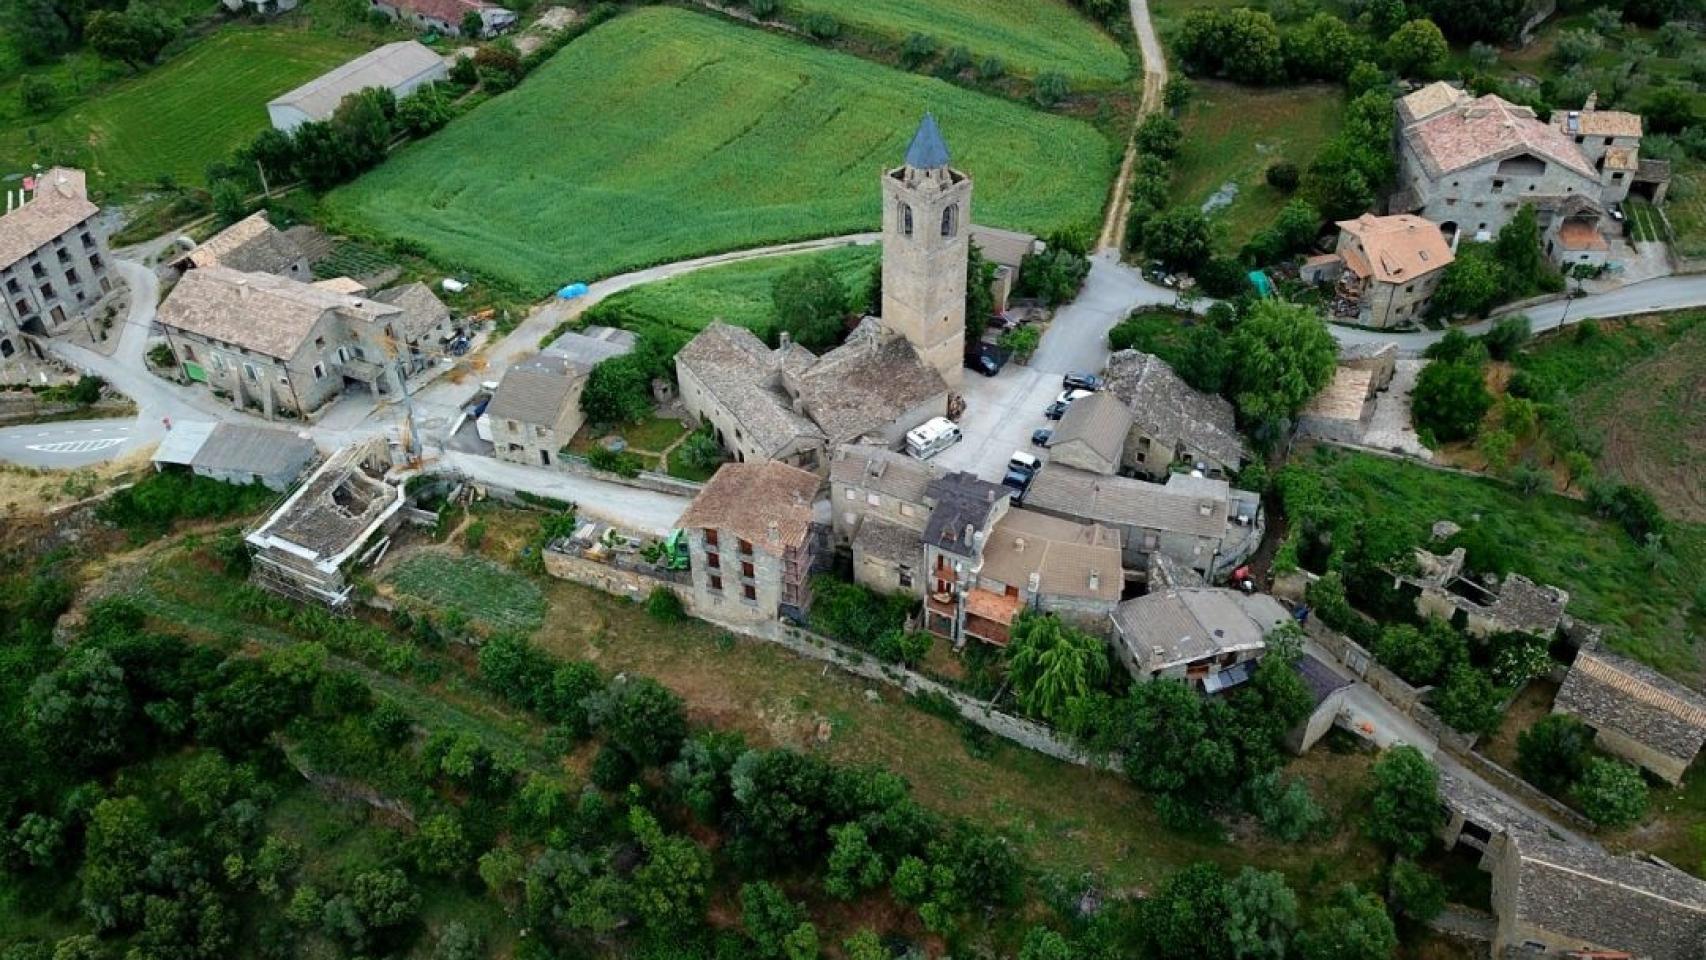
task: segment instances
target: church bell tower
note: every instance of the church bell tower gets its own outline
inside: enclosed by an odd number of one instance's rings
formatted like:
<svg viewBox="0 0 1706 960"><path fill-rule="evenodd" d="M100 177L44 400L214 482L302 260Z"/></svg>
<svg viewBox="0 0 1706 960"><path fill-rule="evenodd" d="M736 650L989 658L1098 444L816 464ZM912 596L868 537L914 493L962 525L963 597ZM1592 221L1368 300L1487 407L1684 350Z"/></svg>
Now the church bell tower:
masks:
<svg viewBox="0 0 1706 960"><path fill-rule="evenodd" d="M881 178L884 199L881 322L888 329L907 338L925 363L937 369L951 390L959 388L963 368L966 290L972 178L951 167L948 150L932 114L924 115L900 167L886 171Z"/></svg>

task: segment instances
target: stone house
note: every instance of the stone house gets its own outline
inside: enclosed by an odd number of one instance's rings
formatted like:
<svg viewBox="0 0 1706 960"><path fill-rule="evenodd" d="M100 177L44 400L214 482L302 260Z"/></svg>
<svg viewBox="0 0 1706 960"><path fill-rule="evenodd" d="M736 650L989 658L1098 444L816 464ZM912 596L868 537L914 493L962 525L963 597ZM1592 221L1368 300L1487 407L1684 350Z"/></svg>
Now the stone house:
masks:
<svg viewBox="0 0 1706 960"><path fill-rule="evenodd" d="M1615 856L1595 846L1562 840L1517 829L1508 832L1491 870L1493 910L1498 920L1493 943L1493 956L1620 957L1642 960L1695 960L1706 955L1706 882L1666 864L1627 856Z"/></svg>
<svg viewBox="0 0 1706 960"><path fill-rule="evenodd" d="M977 248L985 261L996 267L991 287L993 312L997 314L1005 313L1019 277L1024 257L1041 251L1044 245L1032 234L978 225L972 225L970 243Z"/></svg>
<svg viewBox="0 0 1706 960"><path fill-rule="evenodd" d="M422 305L438 301L423 289L392 296L402 304L386 302L387 290L369 300L269 274L241 272L213 265L187 272L159 307L157 319L185 377L228 399L236 409L257 409L266 416L308 416L342 393L351 382L383 396L400 394L402 371L421 368L442 355L448 312Z"/></svg>
<svg viewBox="0 0 1706 960"><path fill-rule="evenodd" d="M1125 402L1134 417L1122 458L1123 467L1158 480L1167 477L1177 465L1216 477L1239 470L1250 457L1246 446L1237 431L1233 406L1222 398L1192 389L1160 358L1130 349L1116 352L1109 359L1105 373L1105 391Z"/></svg>
<svg viewBox="0 0 1706 960"><path fill-rule="evenodd" d="M285 233L272 225L264 211L259 211L225 228L174 261L171 265L181 272L203 267L222 266L236 271L273 274L305 283L313 282L309 261L301 247Z"/></svg>
<svg viewBox="0 0 1706 960"><path fill-rule="evenodd" d="M1535 207L1546 247L1560 262L1575 262L1584 251L1591 258L1608 225L1607 207L1625 200L1642 165L1639 159L1640 122L1634 114L1593 110L1593 103L1548 125L1531 110L1490 94L1477 98L1448 83L1438 81L1397 100L1399 182L1403 189L1388 203L1392 213L1414 213L1438 224L1453 246L1459 236L1489 240L1526 204Z"/></svg>
<svg viewBox="0 0 1706 960"><path fill-rule="evenodd" d="M1554 701L1553 711L1574 716L1595 731L1595 744L1608 753L1630 760L1673 785L1679 784L1706 740L1706 697L1642 664L1594 645L1581 649Z"/></svg>
<svg viewBox="0 0 1706 960"><path fill-rule="evenodd" d="M1388 387L1395 373L1396 343L1387 342L1380 344L1341 345L1333 379L1298 415L1296 429L1299 435L1350 443L1361 443L1373 416L1377 394Z"/></svg>
<svg viewBox="0 0 1706 960"><path fill-rule="evenodd" d="M1146 569L1151 555L1162 554L1206 577L1229 569L1252 554L1261 541L1260 500L1255 494L1231 489L1225 481L1173 473L1165 484L1095 473L1050 461L1034 477L1023 498L1027 508L1053 516L1112 527L1121 534L1127 568Z"/></svg>
<svg viewBox="0 0 1706 960"><path fill-rule="evenodd" d="M1270 596L1209 587L1163 589L1120 603L1111 617L1116 639L1114 646L1119 659L1139 682L1160 678L1181 680L1200 692L1216 694L1248 681L1265 650L1267 635L1293 621L1287 609Z"/></svg>
<svg viewBox="0 0 1706 960"><path fill-rule="evenodd" d="M268 115L274 128L287 133L293 132L304 123L329 120L345 97L368 88L383 88L400 100L424 85L447 80L448 67L443 57L418 41L409 40L390 43L363 54L268 102Z"/></svg>
<svg viewBox="0 0 1706 960"><path fill-rule="evenodd" d="M475 13L481 18L481 29L476 39L492 36L514 27L518 16L509 9L479 0L369 0L370 9L391 19L407 23L424 32L431 32L450 37L463 37L462 24L468 13Z"/></svg>
<svg viewBox="0 0 1706 960"><path fill-rule="evenodd" d="M1333 307L1335 314L1363 326L1383 328L1415 325L1422 320L1445 268L1456 259L1453 252L1437 225L1409 213L1383 217L1365 214L1356 219L1337 222L1341 231L1336 250L1342 264Z"/></svg>
<svg viewBox="0 0 1706 960"><path fill-rule="evenodd" d="M926 533L925 546L932 587L926 597L926 629L960 647L969 639L1005 647L1018 616L1027 610L1058 614L1062 620L1101 636L1124 588L1119 533L1104 526L1072 522L1013 507L1003 488L956 473L931 486L936 502Z"/></svg>
<svg viewBox="0 0 1706 960"><path fill-rule="evenodd" d="M1062 416L1049 441L1049 460L1053 463L1110 476L1119 472L1123 464L1127 438L1134 422L1134 416L1125 403L1111 393L1103 391L1073 402Z"/></svg>
<svg viewBox="0 0 1706 960"><path fill-rule="evenodd" d="M1540 585L1519 574L1511 573L1495 589L1464 575L1466 551L1460 547L1443 557L1417 547L1414 551L1414 572L1396 575L1394 585L1405 585L1417 590L1416 607L1418 614L1452 621L1472 636L1483 638L1498 632L1522 632L1550 640L1560 623L1570 595L1559 587Z"/></svg>
<svg viewBox="0 0 1706 960"><path fill-rule="evenodd" d="M854 581L884 594L904 593L924 595L923 537L931 513L926 489L939 474L931 467L906 455L876 445L849 445L838 447L829 469L833 539L836 547L850 549Z"/></svg>
<svg viewBox="0 0 1706 960"><path fill-rule="evenodd" d="M738 462L762 462L772 460L815 471L821 468L828 442L822 430L784 398L780 388L780 372L784 363L804 364L815 360L809 351L788 342L780 350L770 350L751 330L713 321L676 354L675 365L682 403L690 414L711 427L718 441Z"/></svg>
<svg viewBox="0 0 1706 960"><path fill-rule="evenodd" d="M1287 746L1295 755L1302 756L1331 729L1343 709L1343 705L1353 681L1313 655L1305 652L1293 663L1293 669L1298 673L1310 695L1312 707L1308 716L1287 733L1285 740Z"/></svg>
<svg viewBox="0 0 1706 960"><path fill-rule="evenodd" d="M346 573L368 547L399 522L406 495L402 486L384 479L389 465L384 439L372 438L336 452L265 519L244 537L253 555L251 579L258 586L304 602L318 602L337 609L347 604L353 588Z"/></svg>
<svg viewBox="0 0 1706 960"><path fill-rule="evenodd" d="M813 519L813 506L821 480L817 474L774 461L724 464L694 499L678 522L688 535L694 608L700 615L724 621L763 622L779 618L804 619L810 604L810 576L817 561L819 533Z"/></svg>
<svg viewBox="0 0 1706 960"><path fill-rule="evenodd" d="M548 353L542 353L511 366L506 370L483 415L488 421L497 459L537 466L552 466L557 460L559 451L569 443L584 421L579 402L590 370L564 357Z"/></svg>
<svg viewBox="0 0 1706 960"><path fill-rule="evenodd" d="M6 211L0 218L0 374L13 367L21 368L29 363L33 352L24 339L26 334L57 336L85 318L113 288L106 238L96 218L101 209L88 198L85 174L79 169L56 167L24 180L21 192L6 191Z"/></svg>

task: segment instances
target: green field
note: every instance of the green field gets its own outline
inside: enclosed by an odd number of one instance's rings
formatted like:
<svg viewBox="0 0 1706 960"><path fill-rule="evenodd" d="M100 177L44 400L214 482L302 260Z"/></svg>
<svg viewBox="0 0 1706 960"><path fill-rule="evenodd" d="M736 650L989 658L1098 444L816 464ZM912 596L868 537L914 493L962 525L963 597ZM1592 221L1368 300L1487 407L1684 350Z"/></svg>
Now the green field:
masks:
<svg viewBox="0 0 1706 960"><path fill-rule="evenodd" d="M135 78L115 84L97 96L33 127L14 122L0 127L0 171L28 168L29 163L69 162L89 170L95 188L120 191L171 176L184 185L203 182L205 166L224 157L268 125L265 102L367 49L359 42L294 29L233 27L224 29L167 62ZM0 85L0 95L16 95L9 85Z"/></svg>
<svg viewBox="0 0 1706 960"><path fill-rule="evenodd" d="M400 593L439 609L458 609L474 621L492 629L532 631L544 621L545 601L539 590L527 579L479 558L455 556L439 552L422 552L406 558L389 574L388 579Z"/></svg>
<svg viewBox="0 0 1706 960"><path fill-rule="evenodd" d="M785 7L796 13L830 13L842 22L900 43L914 32L936 38L939 51L961 44L977 59L991 55L1001 59L1010 72L1031 75L1056 70L1075 83L1086 82L1103 85L1123 81L1131 72L1131 60L1112 38L1061 0L932 0L928 5L906 0L787 0Z"/></svg>
<svg viewBox="0 0 1706 960"><path fill-rule="evenodd" d="M923 111L936 111L958 165L976 178L975 218L982 223L1041 232L1096 223L1116 161L1114 145L1088 124L1038 112L946 84L686 11L653 7L632 12L576 40L514 91L484 104L426 141L408 146L361 180L328 196L324 205L338 228L409 239L450 268L482 272L540 295L561 284L724 250L872 229L879 223L878 171L899 161Z"/></svg>
<svg viewBox="0 0 1706 960"><path fill-rule="evenodd" d="M595 308L591 321L616 324L640 334L654 334L669 342L684 342L713 319L746 327L768 340L772 333L772 290L775 280L784 273L814 260L828 263L854 299L855 309L870 309L865 301L871 270L880 257L880 247L866 246L787 256L767 257L701 270L664 281L644 285L613 295Z"/></svg>
<svg viewBox="0 0 1706 960"><path fill-rule="evenodd" d="M1223 226L1228 240L1236 248L1269 223L1287 198L1265 182L1265 169L1283 160L1305 168L1322 144L1338 131L1343 104L1339 89L1318 85L1281 88L1254 88L1219 82L1202 82L1183 121L1185 138L1174 167L1174 200L1196 208L1229 183L1237 189L1233 200L1213 213L1212 219Z"/></svg>
<svg viewBox="0 0 1706 960"><path fill-rule="evenodd" d="M1321 474L1349 506L1367 516L1390 518L1404 525L1417 543L1427 542L1430 525L1445 518L1466 526L1485 525L1495 541L1508 545L1514 571L1569 591L1568 613L1580 619L1608 626L1608 643L1677 676L1697 679L1702 673L1702 653L1687 639L1706 628L1706 607L1698 603L1696 571L1706 559L1706 525L1675 523L1667 538L1671 562L1654 568L1642 549L1615 523L1598 518L1580 501L1556 495L1524 495L1514 488L1488 479L1471 477L1386 458L1317 448L1314 455L1297 461L1301 467Z"/></svg>

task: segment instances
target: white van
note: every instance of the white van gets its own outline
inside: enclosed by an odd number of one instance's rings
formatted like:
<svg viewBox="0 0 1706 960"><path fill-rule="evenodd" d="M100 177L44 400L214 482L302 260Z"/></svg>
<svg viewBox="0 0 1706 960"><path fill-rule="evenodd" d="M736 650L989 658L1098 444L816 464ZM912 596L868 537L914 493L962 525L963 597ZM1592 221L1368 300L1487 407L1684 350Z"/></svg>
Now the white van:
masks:
<svg viewBox="0 0 1706 960"><path fill-rule="evenodd" d="M905 439L907 452L912 456L920 460L928 459L962 439L962 434L958 425L945 417L936 417L907 432Z"/></svg>

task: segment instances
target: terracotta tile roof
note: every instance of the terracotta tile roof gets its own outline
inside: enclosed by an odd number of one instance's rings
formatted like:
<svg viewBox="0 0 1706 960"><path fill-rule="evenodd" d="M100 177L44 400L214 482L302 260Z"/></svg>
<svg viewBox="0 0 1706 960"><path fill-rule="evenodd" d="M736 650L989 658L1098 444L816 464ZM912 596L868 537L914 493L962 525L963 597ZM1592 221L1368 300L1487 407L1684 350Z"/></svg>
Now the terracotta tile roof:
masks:
<svg viewBox="0 0 1706 960"><path fill-rule="evenodd" d="M160 306L157 316L160 325L235 345L259 354L288 360L295 355L323 317L330 313L345 319L377 323L402 315L399 307L324 290L313 285L265 273L245 273L218 266L192 270L181 279Z"/></svg>
<svg viewBox="0 0 1706 960"><path fill-rule="evenodd" d="M1465 92L1445 81L1435 81L1399 99L1396 105L1403 123L1412 123L1434 115L1454 105L1468 96Z"/></svg>
<svg viewBox="0 0 1706 960"><path fill-rule="evenodd" d="M1570 250L1609 250L1609 244L1599 230L1593 225L1572 219L1560 225L1558 231L1558 238L1563 247Z"/></svg>
<svg viewBox="0 0 1706 960"><path fill-rule="evenodd" d="M458 26L466 13L495 8L496 5L478 0L385 0L385 2L400 9L412 12L435 19L453 26Z"/></svg>
<svg viewBox="0 0 1706 960"><path fill-rule="evenodd" d="M1459 100L1449 108L1405 126L1403 134L1422 161L1429 175L1435 177L1490 161L1532 152L1595 180L1598 176L1571 137L1538 119L1532 109L1510 103L1497 96L1490 94L1471 100Z"/></svg>
<svg viewBox="0 0 1706 960"><path fill-rule="evenodd" d="M1639 169L1638 149L1634 147L1624 146L1614 146L1606 149L1604 157L1604 165L1606 169L1617 171L1634 171Z"/></svg>
<svg viewBox="0 0 1706 960"><path fill-rule="evenodd" d="M1116 530L1094 524L1077 523L1017 508L1009 510L995 525L984 542L981 574L1025 591L1033 574L1037 576L1040 595L1117 602L1123 588L1120 536Z"/></svg>
<svg viewBox="0 0 1706 960"><path fill-rule="evenodd" d="M996 593L988 590L973 588L965 593L965 606L967 614L997 623L1010 625L1014 621L1024 605L1022 597Z"/></svg>
<svg viewBox="0 0 1706 960"><path fill-rule="evenodd" d="M6 269L100 211L87 197L85 173L79 169L56 167L37 175L35 193L19 207L0 217L0 269Z"/></svg>
<svg viewBox="0 0 1706 960"><path fill-rule="evenodd" d="M1417 216L1408 214L1378 216L1366 213L1354 220L1339 221L1337 225L1360 245L1374 279L1388 283L1406 283L1447 266L1455 259L1437 224ZM1369 276L1358 269L1360 275Z"/></svg>
<svg viewBox="0 0 1706 960"><path fill-rule="evenodd" d="M1614 729L1666 755L1689 761L1706 741L1706 697L1695 691L1635 661L1595 646L1580 652L1555 700L1554 709L1577 716L1596 729Z"/></svg>
<svg viewBox="0 0 1706 960"><path fill-rule="evenodd" d="M1590 109L1579 111L1560 111L1554 114L1564 132L1592 136L1631 137L1638 138L1643 135L1642 117L1638 114L1623 111Z"/></svg>
<svg viewBox="0 0 1706 960"><path fill-rule="evenodd" d="M755 548L781 557L788 547L800 547L807 542L813 518L813 505L820 482L818 475L780 462L725 463L698 494L678 522L682 528L709 528L748 541Z"/></svg>

